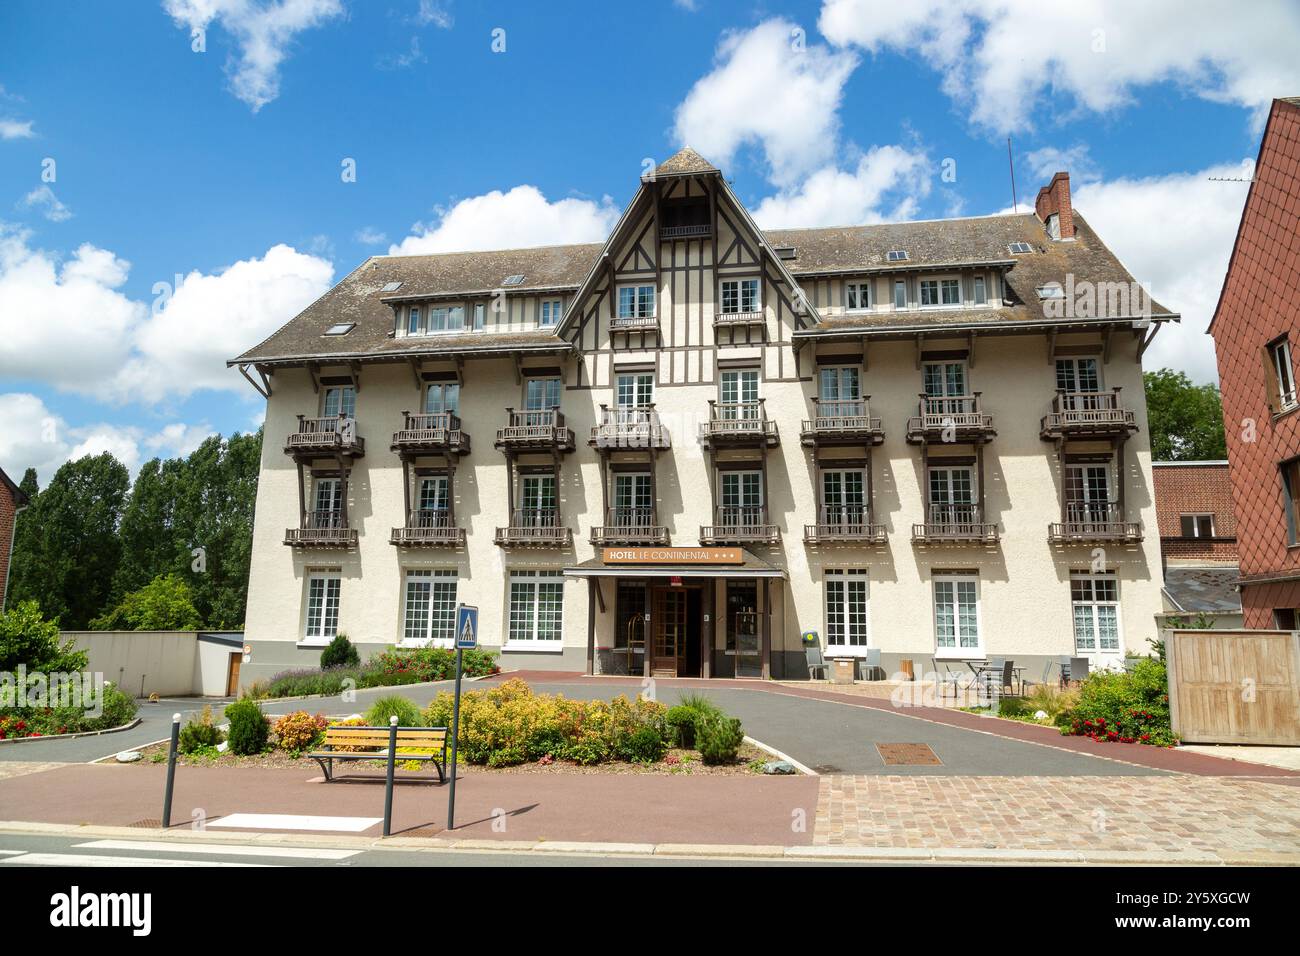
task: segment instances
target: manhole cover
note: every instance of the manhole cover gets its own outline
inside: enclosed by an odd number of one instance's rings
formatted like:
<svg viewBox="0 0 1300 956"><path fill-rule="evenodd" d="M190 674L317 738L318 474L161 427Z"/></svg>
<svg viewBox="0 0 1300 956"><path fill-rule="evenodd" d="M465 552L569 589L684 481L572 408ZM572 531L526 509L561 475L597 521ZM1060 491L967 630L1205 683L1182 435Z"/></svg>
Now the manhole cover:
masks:
<svg viewBox="0 0 1300 956"><path fill-rule="evenodd" d="M942 761L937 756L929 745L921 743L877 743L876 747L885 765L895 766L912 765L942 765Z"/></svg>
<svg viewBox="0 0 1300 956"><path fill-rule="evenodd" d="M826 764L821 764L813 767L812 769L815 773L820 775L837 774L842 772L838 766Z"/></svg>
<svg viewBox="0 0 1300 956"><path fill-rule="evenodd" d="M446 831L437 827L420 827L401 832L395 835L405 837L428 838L436 838L443 835Z"/></svg>

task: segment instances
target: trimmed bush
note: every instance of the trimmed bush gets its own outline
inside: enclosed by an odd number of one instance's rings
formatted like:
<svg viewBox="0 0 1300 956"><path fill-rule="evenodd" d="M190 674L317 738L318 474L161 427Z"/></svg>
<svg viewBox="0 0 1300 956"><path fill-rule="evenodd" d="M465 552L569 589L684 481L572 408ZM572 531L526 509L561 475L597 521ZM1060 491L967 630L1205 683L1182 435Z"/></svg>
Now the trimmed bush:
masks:
<svg viewBox="0 0 1300 956"><path fill-rule="evenodd" d="M376 699L364 715L369 726L389 727L390 717L396 715L399 727L416 727L425 726L425 719L419 707L407 698L396 695L387 695Z"/></svg>
<svg viewBox="0 0 1300 956"><path fill-rule="evenodd" d="M278 718L274 724L274 733L277 745L283 750L292 753L299 753L311 749L319 743L328 724L327 719L321 714L312 715L305 711L297 711Z"/></svg>
<svg viewBox="0 0 1300 956"><path fill-rule="evenodd" d="M344 633L338 633L322 652L320 658L320 667L325 670L341 667L358 667L360 663L359 653Z"/></svg>
<svg viewBox="0 0 1300 956"><path fill-rule="evenodd" d="M1156 657L1139 660L1131 672L1094 671L1083 683L1074 706L1058 714L1054 720L1063 734L1085 736L1101 741L1171 746L1177 742L1170 725L1166 663Z"/></svg>
<svg viewBox="0 0 1300 956"><path fill-rule="evenodd" d="M230 752L237 755L254 755L266 751L270 730L270 724L257 702L249 698L243 698L225 708L225 716L229 722L228 742Z"/></svg>
<svg viewBox="0 0 1300 956"><path fill-rule="evenodd" d="M191 754L203 749L215 747L223 741L224 736L221 730L215 725L210 705L205 705L201 713L183 726L179 732L178 749L181 754Z"/></svg>
<svg viewBox="0 0 1300 956"><path fill-rule="evenodd" d="M632 762L645 763L655 763L662 759L666 750L666 744L663 734L651 726L642 726L623 737L616 748L616 756L620 759Z"/></svg>
<svg viewBox="0 0 1300 956"><path fill-rule="evenodd" d="M693 749L695 745L695 724L697 716L697 711L684 705L678 705L669 709L666 714L665 719L668 735L673 746L684 749Z"/></svg>
<svg viewBox="0 0 1300 956"><path fill-rule="evenodd" d="M703 762L710 765L729 764L736 762L739 749L743 741L743 729L739 719L718 713L702 714L696 725L697 743Z"/></svg>

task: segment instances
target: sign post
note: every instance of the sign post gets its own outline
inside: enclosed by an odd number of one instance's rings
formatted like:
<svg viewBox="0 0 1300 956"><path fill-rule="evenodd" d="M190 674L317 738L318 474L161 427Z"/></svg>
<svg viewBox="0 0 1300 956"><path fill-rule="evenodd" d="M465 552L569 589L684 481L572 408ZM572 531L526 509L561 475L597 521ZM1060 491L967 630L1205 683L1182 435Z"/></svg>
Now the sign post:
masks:
<svg viewBox="0 0 1300 956"><path fill-rule="evenodd" d="M477 607L459 604L456 611L455 666L455 681L449 778L450 783L447 830L454 830L455 794L457 775L457 746L462 677L463 650L477 648L477 636L478 612Z"/></svg>

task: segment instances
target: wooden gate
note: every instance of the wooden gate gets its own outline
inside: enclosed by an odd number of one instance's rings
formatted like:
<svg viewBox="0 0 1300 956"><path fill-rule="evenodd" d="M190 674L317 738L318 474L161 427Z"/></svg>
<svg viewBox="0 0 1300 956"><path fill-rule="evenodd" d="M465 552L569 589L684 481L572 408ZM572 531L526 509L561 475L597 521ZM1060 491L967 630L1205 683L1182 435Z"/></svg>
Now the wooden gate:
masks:
<svg viewBox="0 0 1300 956"><path fill-rule="evenodd" d="M1208 630L1173 630L1167 642L1170 705L1173 730L1185 743L1300 745L1300 631Z"/></svg>

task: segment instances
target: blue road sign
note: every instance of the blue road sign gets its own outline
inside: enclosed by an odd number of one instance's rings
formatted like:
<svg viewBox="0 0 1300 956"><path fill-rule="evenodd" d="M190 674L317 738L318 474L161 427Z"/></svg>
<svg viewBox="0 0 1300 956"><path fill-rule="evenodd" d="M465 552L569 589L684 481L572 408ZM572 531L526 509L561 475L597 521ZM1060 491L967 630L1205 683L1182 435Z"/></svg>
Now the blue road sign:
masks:
<svg viewBox="0 0 1300 956"><path fill-rule="evenodd" d="M460 604L457 608L456 625L456 648L461 649L474 649L477 645L477 635L478 611L477 607Z"/></svg>

